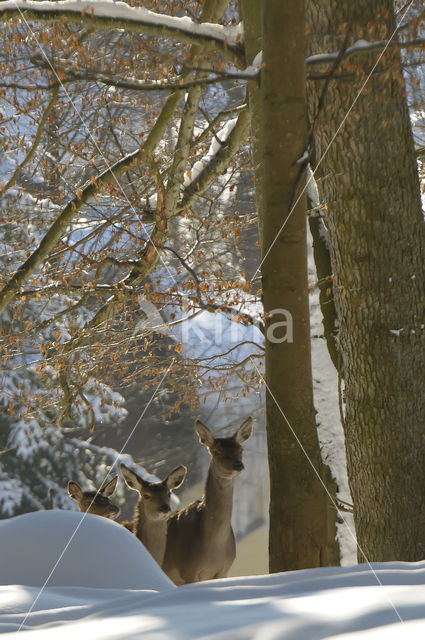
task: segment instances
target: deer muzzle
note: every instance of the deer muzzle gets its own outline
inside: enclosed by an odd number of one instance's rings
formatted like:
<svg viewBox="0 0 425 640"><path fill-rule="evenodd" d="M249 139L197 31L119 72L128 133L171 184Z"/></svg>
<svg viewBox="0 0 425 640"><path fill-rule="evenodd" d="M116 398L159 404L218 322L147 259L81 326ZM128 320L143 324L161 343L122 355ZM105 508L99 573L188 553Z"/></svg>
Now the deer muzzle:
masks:
<svg viewBox="0 0 425 640"><path fill-rule="evenodd" d="M171 507L167 504L162 504L159 509L160 513L162 513L166 514L170 512L171 511Z"/></svg>

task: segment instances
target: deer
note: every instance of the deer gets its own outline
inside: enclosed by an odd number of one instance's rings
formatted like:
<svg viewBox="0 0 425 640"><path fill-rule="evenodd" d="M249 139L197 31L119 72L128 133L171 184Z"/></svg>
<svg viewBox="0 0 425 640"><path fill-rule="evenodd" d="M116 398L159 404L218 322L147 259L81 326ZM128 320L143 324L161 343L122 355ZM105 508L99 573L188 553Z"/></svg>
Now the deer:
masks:
<svg viewBox="0 0 425 640"><path fill-rule="evenodd" d="M113 519L117 518L120 512L120 508L112 503L109 498L115 490L118 478L116 475L111 481L104 485L97 491L83 491L78 483L74 481L68 481L68 493L71 498L77 502L80 511L98 515L109 519Z"/></svg>
<svg viewBox="0 0 425 640"><path fill-rule="evenodd" d="M132 532L144 545L159 565L163 563L166 541L167 519L171 511L170 501L172 490L177 489L185 480L187 469L184 465L177 466L164 480L157 482L150 482L144 479L123 464L121 464L120 469L127 486L139 493L139 498L135 508L133 521L126 521L121 524Z"/></svg>
<svg viewBox="0 0 425 640"><path fill-rule="evenodd" d="M244 469L242 461L243 449L241 445L249 438L252 432L252 417L245 420L233 436L224 438L215 438L207 426L200 421L196 421L196 430L201 444L207 447L211 458L206 480L204 494L202 499L171 515L168 519L166 550L162 568L171 580L178 585L226 577L236 555L236 547L234 534L231 523L234 481Z"/></svg>

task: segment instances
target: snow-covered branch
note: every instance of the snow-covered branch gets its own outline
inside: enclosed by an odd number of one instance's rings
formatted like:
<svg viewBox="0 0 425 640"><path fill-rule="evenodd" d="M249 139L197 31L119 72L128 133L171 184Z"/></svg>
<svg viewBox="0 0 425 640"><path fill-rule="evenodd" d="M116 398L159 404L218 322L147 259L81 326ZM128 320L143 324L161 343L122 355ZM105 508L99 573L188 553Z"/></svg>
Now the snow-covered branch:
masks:
<svg viewBox="0 0 425 640"><path fill-rule="evenodd" d="M122 1L106 0L61 0L57 1L43 0L6 0L1 3L1 11L4 19L11 17L15 19L49 21L60 17L73 22L83 23L89 23L92 28L100 29L111 28L115 29L120 28L141 33L177 39L194 44L199 43L207 45L212 45L225 56L237 61L241 61L243 57L242 43L243 39L242 25L232 26L226 26L209 23L196 23L188 17L174 17L154 12L142 7L133 7Z"/></svg>
<svg viewBox="0 0 425 640"><path fill-rule="evenodd" d="M343 55L344 59L356 54L374 51L380 51L387 47L393 47L395 46L400 48L425 46L425 38L418 38L413 40L405 42L401 42L393 39L389 42L386 40L371 42L359 39L355 44L347 48ZM308 57L306 60L306 65L313 65L334 62L340 55L340 51L335 52L316 54Z"/></svg>
<svg viewBox="0 0 425 640"><path fill-rule="evenodd" d="M190 171L186 173L184 185L185 189L179 207L180 211L186 209L193 201L197 197L206 191L218 175L223 172L228 165L231 159L239 149L249 132L249 112L247 107L241 110L237 118L228 121L219 134L219 141L214 137L208 152L201 160L197 161Z"/></svg>

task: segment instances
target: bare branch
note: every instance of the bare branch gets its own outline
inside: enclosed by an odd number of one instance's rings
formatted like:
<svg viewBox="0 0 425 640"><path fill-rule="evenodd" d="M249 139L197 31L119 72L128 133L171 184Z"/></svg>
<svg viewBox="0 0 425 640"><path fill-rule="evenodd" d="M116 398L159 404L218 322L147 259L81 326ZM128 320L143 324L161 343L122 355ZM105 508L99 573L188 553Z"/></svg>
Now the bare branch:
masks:
<svg viewBox="0 0 425 640"><path fill-rule="evenodd" d="M107 169L101 174L77 191L77 196L70 200L46 233L38 246L24 263L19 267L0 292L0 314L13 299L21 287L45 261L51 251L60 240L67 227L72 221L78 211L105 186L112 183L133 164L141 160L146 153L146 146L128 155Z"/></svg>
<svg viewBox="0 0 425 640"><path fill-rule="evenodd" d="M209 77L198 78L186 81L182 78L173 82L165 82L161 80L146 82L142 81L135 77L122 78L118 78L112 75L101 74L87 70L81 71L77 71L68 65L60 65L56 60L53 66L67 76L61 80L66 82L75 81L97 82L116 88L141 91L185 91L191 87L200 86L205 86L220 83L224 81L233 79L244 80L253 78L252 74L246 74L242 71L238 72L226 71L219 72L211 69Z"/></svg>
<svg viewBox="0 0 425 640"><path fill-rule="evenodd" d="M15 184L24 167L28 164L34 155L40 143L42 134L48 121L49 117L57 102L59 94L60 84L57 82L52 85L52 95L42 116L38 125L34 139L30 149L21 163L15 169L11 177L8 181L2 188L3 192L7 191L12 186ZM80 34L76 41L79 44L87 37L89 30L86 29ZM74 47L69 47L66 59L72 54Z"/></svg>

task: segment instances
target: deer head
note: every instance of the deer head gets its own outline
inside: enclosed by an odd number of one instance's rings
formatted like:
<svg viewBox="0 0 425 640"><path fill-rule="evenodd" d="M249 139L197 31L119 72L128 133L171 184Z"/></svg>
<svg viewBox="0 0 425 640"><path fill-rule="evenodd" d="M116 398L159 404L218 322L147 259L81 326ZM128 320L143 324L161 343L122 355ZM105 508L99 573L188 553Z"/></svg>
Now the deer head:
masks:
<svg viewBox="0 0 425 640"><path fill-rule="evenodd" d="M74 481L68 481L68 493L71 498L76 501L81 512L86 512L111 519L116 519L120 512L119 507L111 503L109 498L113 493L116 487L118 476L115 476L112 480L103 486L97 491L83 491L78 483Z"/></svg>
<svg viewBox="0 0 425 640"><path fill-rule="evenodd" d="M169 474L163 481L157 482L149 482L127 467L122 463L119 468L128 487L138 492L142 502L145 517L151 520L166 519L171 511L170 500L172 491L180 486L186 477L187 469L184 465L180 465Z"/></svg>
<svg viewBox="0 0 425 640"><path fill-rule="evenodd" d="M252 432L252 418L248 418L239 428L232 437L222 438L215 438L207 426L197 419L196 430L200 441L208 450L211 456L211 469L218 477L229 478L234 478L239 475L244 468L242 457L243 449L241 445L249 438Z"/></svg>

